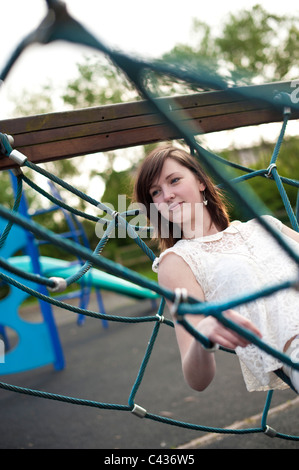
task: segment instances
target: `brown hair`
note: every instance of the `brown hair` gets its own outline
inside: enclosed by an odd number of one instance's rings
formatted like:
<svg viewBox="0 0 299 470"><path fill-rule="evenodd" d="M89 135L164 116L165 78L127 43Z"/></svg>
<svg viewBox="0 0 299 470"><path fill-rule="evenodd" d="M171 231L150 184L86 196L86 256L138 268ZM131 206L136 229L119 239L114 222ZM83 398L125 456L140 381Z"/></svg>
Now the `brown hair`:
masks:
<svg viewBox="0 0 299 470"><path fill-rule="evenodd" d="M206 185L205 193L208 203L207 207L212 221L221 231L229 226L229 219L222 193L221 193L201 167L197 159L184 150L170 145L162 145L150 152L140 166L135 183L134 192L134 197L136 201L144 205L146 210L146 215L150 220L150 207L153 201L150 193L150 189L155 180L159 177L166 158L172 158L195 174L198 179ZM156 228L161 250L172 247L180 238L174 238L173 224L165 219L158 212L158 225ZM165 238L161 236L163 223L169 224L169 236Z"/></svg>

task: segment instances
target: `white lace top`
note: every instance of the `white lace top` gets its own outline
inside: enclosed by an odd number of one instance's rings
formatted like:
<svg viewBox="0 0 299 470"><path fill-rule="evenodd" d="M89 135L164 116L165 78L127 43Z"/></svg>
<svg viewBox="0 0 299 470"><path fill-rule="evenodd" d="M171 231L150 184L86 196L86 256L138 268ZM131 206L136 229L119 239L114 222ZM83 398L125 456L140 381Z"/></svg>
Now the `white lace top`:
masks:
<svg viewBox="0 0 299 470"><path fill-rule="evenodd" d="M157 273L159 264L168 253L173 252L182 257L192 270L193 274L203 290L206 301L222 301L260 290L261 288L296 278L298 271L297 266L275 240L260 224L254 219L245 223L235 222L223 231L209 236L187 240L180 240L173 247L166 250L153 262L153 270ZM294 289L287 289L238 307L234 309L252 321L261 331L263 341L282 352L287 341L299 333L299 292ZM282 367L281 362L252 344L244 348L237 347L236 352L239 358L247 389L251 391L288 388L286 384L272 372ZM282 226L281 222L270 216L263 216L280 231ZM299 254L299 243L287 237L288 242Z"/></svg>

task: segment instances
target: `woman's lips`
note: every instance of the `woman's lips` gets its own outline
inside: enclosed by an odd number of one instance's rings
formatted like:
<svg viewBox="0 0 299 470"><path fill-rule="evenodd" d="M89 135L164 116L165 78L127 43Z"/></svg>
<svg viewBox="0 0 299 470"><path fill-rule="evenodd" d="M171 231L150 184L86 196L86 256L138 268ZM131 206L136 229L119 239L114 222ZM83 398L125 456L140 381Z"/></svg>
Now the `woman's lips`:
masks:
<svg viewBox="0 0 299 470"><path fill-rule="evenodd" d="M172 203L169 207L168 210L170 211L174 211L180 207L181 207L182 203L183 202L174 202L176 203Z"/></svg>

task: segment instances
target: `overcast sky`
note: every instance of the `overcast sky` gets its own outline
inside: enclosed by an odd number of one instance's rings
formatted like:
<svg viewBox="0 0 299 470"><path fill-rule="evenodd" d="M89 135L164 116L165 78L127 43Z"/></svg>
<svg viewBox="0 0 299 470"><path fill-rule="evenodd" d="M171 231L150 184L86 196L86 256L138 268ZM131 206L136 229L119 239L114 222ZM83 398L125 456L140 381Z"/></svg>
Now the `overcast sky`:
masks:
<svg viewBox="0 0 299 470"><path fill-rule="evenodd" d="M95 35L109 44L130 53L135 53L145 56L156 57L169 50L177 43L190 43L190 32L193 18L197 18L207 23L216 29L220 27L228 14L246 8L250 8L258 2L254 0L201 1L197 0L153 0L149 1L135 0L65 0L68 11ZM51 45L30 47L21 57L6 81L4 89L8 87L14 90L31 87L35 88L37 83L43 84L49 78L55 83L60 83L71 77L83 53L87 54L90 50L61 42ZM46 14L46 0L7 0L2 2L0 38L0 69L2 69L10 54L23 37L33 30L39 24ZM283 14L299 14L299 6L295 7L296 3L292 0L275 1L271 0L263 0L259 2L268 12Z"/></svg>
<svg viewBox="0 0 299 470"><path fill-rule="evenodd" d="M258 2L270 13L293 15L299 15L299 7L294 0L211 0L207 1L195 0L153 0L149 1L135 0L65 0L69 12L97 37L110 45L126 52L155 58L168 51L177 43L190 43L191 38L190 33L193 18L197 18L210 25L216 34L228 15L253 6ZM60 86L73 76L76 69L76 63L82 62L82 56L91 50L62 42L45 46L31 46L20 58L0 90L0 120L12 116L8 96L13 95L20 96L23 89L38 89L49 80L55 85ZM0 38L0 69L1 71L11 53L23 38L38 26L46 13L46 0L2 0ZM224 148L230 145L232 132L222 132L220 140L219 132L216 139L211 135L212 146L217 152L217 146ZM239 141L242 145L259 139L256 130L251 139L248 139L248 130L244 128L235 131L234 141ZM261 131L261 136L267 139L267 128ZM270 130L271 138L279 131Z"/></svg>
<svg viewBox="0 0 299 470"><path fill-rule="evenodd" d="M272 0L212 0L204 2L200 0L152 0L148 2L140 0L65 0L69 13L78 20L97 37L110 45L126 52L149 57L158 57L178 43L190 43L191 39L190 32L193 18L197 18L213 27L215 35L230 13L235 13L246 8L249 9L257 3L261 5L270 13L293 15L299 15L299 8L293 0L276 1ZM91 49L61 42L44 46L31 46L19 59L0 90L0 120L11 116L11 106L8 100L9 95L21 96L23 90L37 90L49 80L57 88L64 85L68 79L72 78L76 70L76 64L82 62L82 56L91 52ZM45 0L7 0L2 4L0 36L0 71L11 53L23 38L37 27L45 16L47 9Z"/></svg>

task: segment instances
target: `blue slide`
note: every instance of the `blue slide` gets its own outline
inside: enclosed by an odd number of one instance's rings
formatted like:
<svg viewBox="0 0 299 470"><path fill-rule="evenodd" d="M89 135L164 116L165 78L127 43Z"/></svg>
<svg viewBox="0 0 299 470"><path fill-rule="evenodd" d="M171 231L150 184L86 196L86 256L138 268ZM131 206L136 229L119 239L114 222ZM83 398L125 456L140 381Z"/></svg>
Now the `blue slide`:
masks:
<svg viewBox="0 0 299 470"><path fill-rule="evenodd" d="M130 282L107 273L95 268L91 268L81 280L85 278L88 285L104 290L113 291L120 294L126 295L131 297L144 299L147 298L151 299L158 298L158 294L148 289L139 286ZM40 256L39 259L42 275L48 277L56 277L67 278L78 272L78 262L74 263L50 257ZM12 265L27 272L32 272L31 261L29 256L15 256L8 259L8 262Z"/></svg>

